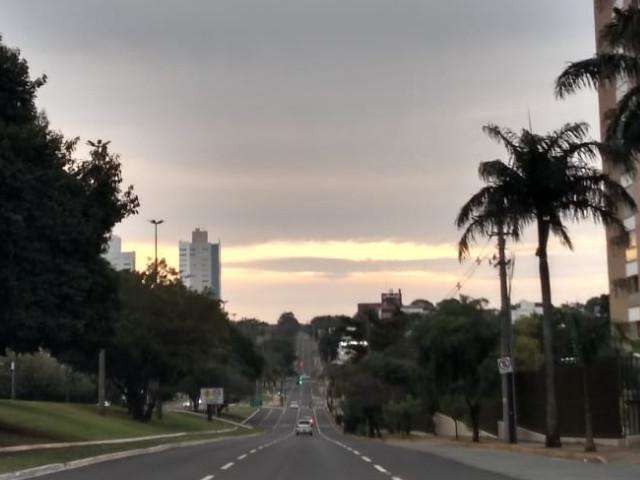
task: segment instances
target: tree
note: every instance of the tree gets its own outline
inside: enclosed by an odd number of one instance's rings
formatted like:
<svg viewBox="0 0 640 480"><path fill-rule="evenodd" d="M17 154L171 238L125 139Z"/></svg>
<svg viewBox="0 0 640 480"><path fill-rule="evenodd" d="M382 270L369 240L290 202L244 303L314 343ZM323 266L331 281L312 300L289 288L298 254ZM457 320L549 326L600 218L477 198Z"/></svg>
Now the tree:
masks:
<svg viewBox="0 0 640 480"><path fill-rule="evenodd" d="M38 111L35 103L37 91L46 83L46 76L31 80L28 65L19 52L4 45L0 36L0 205L0 231L2 235L0 255L6 262L0 272L0 354L7 348L20 352L36 351L42 346L55 354L72 349L95 350L109 337L115 313L116 281L107 263L100 255L104 249L113 226L126 217L136 213L139 203L131 187L122 189L120 158L108 152L107 143L95 142L88 160L80 161L72 159L79 139L66 140L62 135L51 130L46 116Z"/></svg>
<svg viewBox="0 0 640 480"><path fill-rule="evenodd" d="M629 85L628 89L618 102L615 110L609 113L609 122L607 128L607 141L615 145L622 146L624 151L637 152L640 148L640 3L634 0L624 9L614 7L612 19L600 32L599 41L602 47L600 52L591 58L575 62L566 67L556 81L556 95L561 98L587 87L598 88L602 86L610 86L615 88L619 85ZM627 162L627 167L634 171L635 167Z"/></svg>
<svg viewBox="0 0 640 480"><path fill-rule="evenodd" d="M557 236L564 245L571 249L572 245L566 224L569 220L579 222L589 219L622 229L623 225L616 214L619 204L635 210L635 202L624 188L598 169L594 164L602 144L587 140L588 126L583 123L572 123L549 134L541 135L525 130L518 134L494 125L483 127L486 133L505 147L509 155L508 162L497 160L481 163L480 174L485 182L507 193L507 206L509 213L517 217L522 227L534 223L537 228L538 244L536 254L539 260L539 271L543 308L543 326L547 415L546 446L559 448L560 444L554 379L555 369L552 294L547 250L550 234Z"/></svg>
<svg viewBox="0 0 640 480"><path fill-rule="evenodd" d="M582 374L585 420L585 452L591 452L596 451L593 428L590 394L590 372L597 360L612 350L610 322L608 318L597 317L574 308L566 308L562 310L562 319L569 334L570 345L568 345L571 357L581 368Z"/></svg>
<svg viewBox="0 0 640 480"><path fill-rule="evenodd" d="M300 324L295 316L292 312L285 312L280 315L277 324L277 329L278 333L284 335L289 336L293 336L298 333L301 327Z"/></svg>
<svg viewBox="0 0 640 480"><path fill-rule="evenodd" d="M499 321L482 307L482 302L472 301L460 301L451 299L440 302L435 313L413 335L419 352L418 365L428 373L434 384L435 394L439 400L458 397L463 400L467 407L473 432L473 442L479 442L479 422L483 401L493 396L499 379L496 370L496 351L499 339Z"/></svg>
<svg viewBox="0 0 640 480"><path fill-rule="evenodd" d="M187 289L177 278L174 271L167 268L165 260L160 260L156 277L154 265L150 265L145 273L119 271L119 302L120 308L114 336L107 346L110 379L125 397L132 416L138 420L148 421L154 409L161 400L156 385L160 385L165 395L171 396L182 387L192 387L188 392L193 399L195 390L219 380L225 380L224 370L229 361L231 336L229 322L218 301L208 296ZM198 385L199 380L207 383Z"/></svg>

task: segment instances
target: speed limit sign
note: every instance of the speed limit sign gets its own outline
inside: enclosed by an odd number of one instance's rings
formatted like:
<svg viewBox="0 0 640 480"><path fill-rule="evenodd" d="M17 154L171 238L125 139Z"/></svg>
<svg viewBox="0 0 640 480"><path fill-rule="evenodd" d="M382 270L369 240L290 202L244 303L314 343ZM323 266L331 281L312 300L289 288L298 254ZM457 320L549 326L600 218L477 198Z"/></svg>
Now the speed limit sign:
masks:
<svg viewBox="0 0 640 480"><path fill-rule="evenodd" d="M498 358L498 367L500 374L506 374L511 373L513 372L513 368L512 364L511 359L510 357L500 357L502 358Z"/></svg>

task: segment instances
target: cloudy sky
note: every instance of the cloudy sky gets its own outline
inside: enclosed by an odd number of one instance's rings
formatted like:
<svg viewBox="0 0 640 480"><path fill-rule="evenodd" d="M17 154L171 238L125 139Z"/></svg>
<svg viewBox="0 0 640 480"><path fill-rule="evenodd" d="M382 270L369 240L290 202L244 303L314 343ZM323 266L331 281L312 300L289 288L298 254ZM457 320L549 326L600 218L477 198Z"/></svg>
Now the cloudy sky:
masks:
<svg viewBox="0 0 640 480"><path fill-rule="evenodd" d="M584 0L59 0L0 0L2 41L21 49L35 76L46 72L50 81L40 94L39 106L46 111L54 127L71 136L109 139L124 163L125 182L134 184L143 204L139 214L115 228L127 249L136 249L139 265L152 255L153 233L148 218L165 218L160 230L160 254L176 265L178 239L187 239L196 225L223 243L223 293L231 313L274 321L282 310L292 310L304 321L319 313L354 313L357 302L376 300L382 290L402 288L406 300L420 297L436 301L452 293L452 287L464 277L463 293L498 300L496 272L485 263L469 276L470 265L457 263L455 245L459 234L452 223L458 208L478 186L477 164L504 154L481 133L481 125L491 122L517 129L527 126L529 111L534 129L544 132L576 119L590 122L597 133L596 96L588 92L559 103L553 96L553 81L567 61L591 55L594 50L593 3ZM573 254L554 245L551 261L555 302L582 300L607 289L604 235L600 227L585 225L572 228L576 246ZM539 299L532 233L515 249L514 299ZM475 255L491 255L493 246L482 243Z"/></svg>

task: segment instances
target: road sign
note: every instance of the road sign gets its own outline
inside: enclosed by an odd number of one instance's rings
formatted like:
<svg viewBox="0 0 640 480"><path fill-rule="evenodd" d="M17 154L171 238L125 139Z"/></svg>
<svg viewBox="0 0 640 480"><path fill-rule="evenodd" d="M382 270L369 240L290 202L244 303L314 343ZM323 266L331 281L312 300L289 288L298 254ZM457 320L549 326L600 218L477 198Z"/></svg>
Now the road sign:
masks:
<svg viewBox="0 0 640 480"><path fill-rule="evenodd" d="M200 396L202 400L208 405L220 405L224 404L224 388L217 388L202 388Z"/></svg>
<svg viewBox="0 0 640 480"><path fill-rule="evenodd" d="M513 368L512 364L511 359L510 357L500 357L502 358L498 358L498 367L500 374L506 374L511 373L513 372Z"/></svg>

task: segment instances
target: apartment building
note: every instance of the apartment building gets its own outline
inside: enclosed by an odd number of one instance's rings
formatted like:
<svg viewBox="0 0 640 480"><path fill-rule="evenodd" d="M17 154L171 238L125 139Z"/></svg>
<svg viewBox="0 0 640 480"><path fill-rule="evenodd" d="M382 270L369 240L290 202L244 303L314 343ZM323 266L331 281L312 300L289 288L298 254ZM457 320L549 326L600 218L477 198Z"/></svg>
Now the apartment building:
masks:
<svg viewBox="0 0 640 480"><path fill-rule="evenodd" d="M638 215L621 207L619 213L629 238L625 243L625 235L615 228L608 228L606 233L607 239L607 253L610 299L611 320L621 324L629 337L640 338L640 296L638 276L639 271L638 256ZM607 114L628 89L626 83L617 85L603 86L598 89L601 136L605 135ZM600 30L610 21L614 7L623 8L633 0L594 0L596 39L597 52L605 51L598 34ZM639 204L640 192L637 179L621 168L612 166L605 158L603 162L604 171L624 186Z"/></svg>
<svg viewBox="0 0 640 480"><path fill-rule="evenodd" d="M221 255L221 247L220 243L209 243L207 231L196 228L192 233L192 238L191 242L183 241L179 241L179 271L181 279L186 286L191 289L199 292L210 291L213 297L217 299L221 299L221 267L220 263Z"/></svg>
<svg viewBox="0 0 640 480"><path fill-rule="evenodd" d="M122 241L120 237L113 234L108 244L108 248L103 256L111 265L116 271L125 270L135 271L136 266L136 258L135 251L123 252L122 249Z"/></svg>

